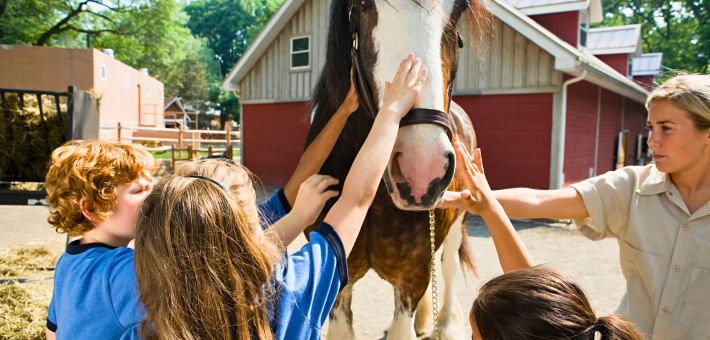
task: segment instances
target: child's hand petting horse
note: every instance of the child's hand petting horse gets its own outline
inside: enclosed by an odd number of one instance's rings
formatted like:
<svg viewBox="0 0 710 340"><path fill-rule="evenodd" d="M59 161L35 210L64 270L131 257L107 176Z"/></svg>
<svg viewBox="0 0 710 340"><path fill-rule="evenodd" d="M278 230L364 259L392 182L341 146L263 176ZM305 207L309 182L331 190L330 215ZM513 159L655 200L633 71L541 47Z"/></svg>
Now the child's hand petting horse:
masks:
<svg viewBox="0 0 710 340"><path fill-rule="evenodd" d="M466 189L461 192L446 191L441 208L445 208L452 207L468 211L472 213L481 215L490 209L491 202L497 202L493 195L484 173L480 149L475 149L473 162L463 143L458 142L453 146L456 150L457 162L457 166L461 172Z"/></svg>
<svg viewBox="0 0 710 340"><path fill-rule="evenodd" d="M327 200L338 195L340 192L333 190L327 190L328 187L338 184L339 180L327 175L323 175L315 174L308 178L301 184L292 210L292 214L297 215L302 222L304 227L314 223L322 210Z"/></svg>
<svg viewBox="0 0 710 340"><path fill-rule="evenodd" d="M407 59L403 60L392 83L386 82L381 111L387 111L391 110L395 115L396 118L401 119L410 109L419 97L427 77L427 68L421 68L421 59L414 59L414 54L410 54Z"/></svg>

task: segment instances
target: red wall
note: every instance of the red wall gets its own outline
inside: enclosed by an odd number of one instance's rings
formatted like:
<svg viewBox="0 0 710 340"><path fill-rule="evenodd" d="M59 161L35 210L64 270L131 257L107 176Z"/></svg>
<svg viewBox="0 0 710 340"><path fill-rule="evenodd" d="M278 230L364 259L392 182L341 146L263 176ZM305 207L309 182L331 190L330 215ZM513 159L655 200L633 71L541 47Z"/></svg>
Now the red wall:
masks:
<svg viewBox="0 0 710 340"><path fill-rule="evenodd" d="M654 77L652 76L634 76L633 78L634 82L635 82L644 88L649 91L653 91L654 81Z"/></svg>
<svg viewBox="0 0 710 340"><path fill-rule="evenodd" d="M607 55L596 55L596 57L626 77L628 74L628 62L629 54L609 54Z"/></svg>
<svg viewBox="0 0 710 340"><path fill-rule="evenodd" d="M594 167L594 158L598 97L598 91L599 87L585 81L582 81L568 86L565 140L565 155L563 171L565 178L565 187L572 184L588 178L589 176L589 168Z"/></svg>
<svg viewBox="0 0 710 340"><path fill-rule="evenodd" d="M603 174L609 171L615 170L617 151L618 137L621 130L622 109L622 104L623 97L606 89L602 89L600 120L599 146L597 165L597 175Z"/></svg>
<svg viewBox="0 0 710 340"><path fill-rule="evenodd" d="M579 11L571 11L569 12L563 12L546 14L534 15L528 16L566 42L576 48L578 44L579 18Z"/></svg>
<svg viewBox="0 0 710 340"><path fill-rule="evenodd" d="M629 130L629 141L627 145L627 154L626 165L638 165L636 150L637 152L637 147L638 135L641 134L647 137L648 133L645 129L645 124L648 114L644 104L638 103L627 98L625 101L625 112L624 129ZM645 158L646 163L651 159Z"/></svg>
<svg viewBox="0 0 710 340"><path fill-rule="evenodd" d="M264 185L271 187L283 187L295 170L302 154L309 126L307 102L288 102L284 103L262 104L243 104L243 146L242 154L244 165L258 177Z"/></svg>
<svg viewBox="0 0 710 340"><path fill-rule="evenodd" d="M454 96L453 100L466 110L472 121L478 140L478 146L481 150L487 177L492 188L499 189L517 187L527 187L541 189L549 189L552 113L553 102L551 92L542 94L480 95Z"/></svg>
<svg viewBox="0 0 710 340"><path fill-rule="evenodd" d="M566 128L564 169L565 179L564 187L589 178L589 169L594 167L596 134L597 114L599 87L583 80L568 87L568 99ZM625 165L638 165L636 158L637 137L639 133L647 134L640 128L646 119L646 111L644 105L602 88L601 95L601 101L599 139L596 174L600 175L615 169L618 137L622 129L628 130L628 139L626 153ZM623 115L623 128L622 125L622 111Z"/></svg>

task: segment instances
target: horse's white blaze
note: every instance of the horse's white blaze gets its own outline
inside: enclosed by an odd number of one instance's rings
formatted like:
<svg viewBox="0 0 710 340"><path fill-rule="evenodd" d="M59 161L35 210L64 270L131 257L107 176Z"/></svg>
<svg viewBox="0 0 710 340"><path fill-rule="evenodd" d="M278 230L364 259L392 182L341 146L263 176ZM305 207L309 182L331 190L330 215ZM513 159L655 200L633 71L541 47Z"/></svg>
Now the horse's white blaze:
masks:
<svg viewBox="0 0 710 340"><path fill-rule="evenodd" d="M440 324L439 331L441 340L457 339L461 339L463 335L462 331L463 323L460 305L455 295L454 288L454 280L457 270L457 265L459 261L458 250L461 244L463 235L462 228L464 214L460 214L450 228L449 232L443 244L442 265L444 284L443 301L440 316Z"/></svg>
<svg viewBox="0 0 710 340"><path fill-rule="evenodd" d="M441 110L445 110L445 85L442 70L441 43L445 25L454 5L454 0L418 1L421 6L412 0L376 0L378 21L372 33L373 42L377 52L377 60L374 67L374 78L379 97L378 102L382 107L385 81L392 81L403 59L411 52L422 61L422 66L428 69L427 81L415 107ZM454 151L443 128L429 124L420 124L400 129L393 153L397 158L392 161L398 163L398 172L390 172L390 177L394 183L408 183L415 202L407 202L398 194L396 187L392 197L394 202L399 208L420 209L430 209L433 202L422 203L422 198L427 192L432 181L445 176L447 160L446 155Z"/></svg>

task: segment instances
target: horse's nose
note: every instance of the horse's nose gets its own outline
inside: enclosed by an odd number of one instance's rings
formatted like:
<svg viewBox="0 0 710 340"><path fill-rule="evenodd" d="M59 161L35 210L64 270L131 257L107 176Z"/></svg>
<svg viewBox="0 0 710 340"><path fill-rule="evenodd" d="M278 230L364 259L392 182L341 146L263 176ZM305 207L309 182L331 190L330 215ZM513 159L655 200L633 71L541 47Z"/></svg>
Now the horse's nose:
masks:
<svg viewBox="0 0 710 340"><path fill-rule="evenodd" d="M437 155L419 152L415 149L411 149L404 152L398 152L393 155L391 167L391 176L401 199L405 201L407 206L426 209L434 206L438 199L452 181L455 168L455 156L452 148L446 148L443 152Z"/></svg>

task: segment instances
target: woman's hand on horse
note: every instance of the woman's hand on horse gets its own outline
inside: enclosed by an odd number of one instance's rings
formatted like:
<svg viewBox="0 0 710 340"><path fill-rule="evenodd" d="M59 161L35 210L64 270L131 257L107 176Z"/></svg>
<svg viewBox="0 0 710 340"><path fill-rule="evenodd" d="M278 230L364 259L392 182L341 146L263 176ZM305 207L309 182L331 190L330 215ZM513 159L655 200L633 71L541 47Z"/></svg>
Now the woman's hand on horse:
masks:
<svg viewBox="0 0 710 340"><path fill-rule="evenodd" d="M323 208L327 200L338 195L340 192L333 190L326 190L331 186L338 184L339 180L327 175L323 175L315 174L308 178L300 185L292 211L292 213L299 217L305 226L313 224L316 220Z"/></svg>
<svg viewBox="0 0 710 340"><path fill-rule="evenodd" d="M392 83L386 82L383 100L383 105L381 111L390 110L401 119L412 107L419 97L425 83L427 74L426 68L421 68L421 59L414 59L414 54L410 54L407 59L403 60Z"/></svg>
<svg viewBox="0 0 710 340"><path fill-rule="evenodd" d="M354 112L358 109L359 105L359 101L355 89L353 78L353 72L351 68L350 77L350 85L351 83L350 89L343 103L340 108L342 112L348 115L352 114Z"/></svg>
<svg viewBox="0 0 710 340"><path fill-rule="evenodd" d="M457 142L454 146L456 150L457 158L457 166L461 172L466 189L461 192L445 192L444 199L441 208L453 207L465 210L475 214L480 214L486 212L491 201L495 199L485 176L482 164L481 152L478 148L474 153L474 159L473 162L463 143Z"/></svg>

